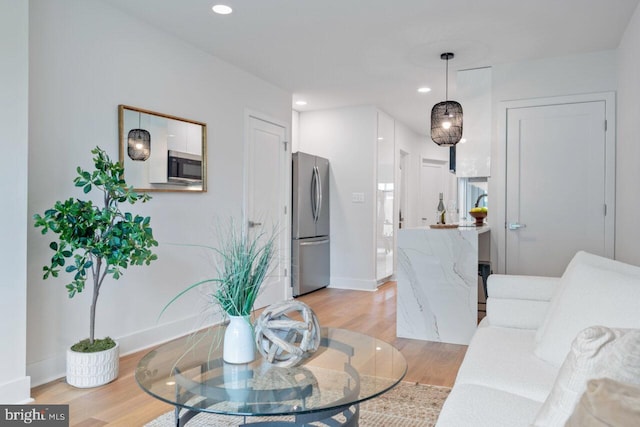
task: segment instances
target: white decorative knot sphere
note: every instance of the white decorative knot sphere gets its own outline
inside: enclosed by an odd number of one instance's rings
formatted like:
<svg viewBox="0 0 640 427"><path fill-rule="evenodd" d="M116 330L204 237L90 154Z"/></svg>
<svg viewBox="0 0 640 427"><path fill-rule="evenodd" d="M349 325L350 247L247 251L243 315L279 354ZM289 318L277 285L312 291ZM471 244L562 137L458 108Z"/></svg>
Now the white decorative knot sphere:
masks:
<svg viewBox="0 0 640 427"><path fill-rule="evenodd" d="M255 335L256 345L261 354L268 362L281 367L291 367L299 363L306 357L318 349L320 342L320 327L316 316L309 306L300 301L293 300L278 303L268 306L262 313L255 324Z"/></svg>

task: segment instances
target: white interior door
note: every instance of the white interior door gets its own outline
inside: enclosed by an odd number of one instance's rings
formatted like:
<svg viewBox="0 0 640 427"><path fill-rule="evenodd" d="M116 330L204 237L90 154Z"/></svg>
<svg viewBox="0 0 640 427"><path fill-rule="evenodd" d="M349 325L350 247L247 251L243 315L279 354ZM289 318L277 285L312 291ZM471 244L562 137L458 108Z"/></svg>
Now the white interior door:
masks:
<svg viewBox="0 0 640 427"><path fill-rule="evenodd" d="M247 177L246 222L250 235L262 233L266 236L270 236L272 232L276 231L275 252L272 270L263 283L261 293L256 302L255 308L259 308L285 299L287 287L286 266L289 259L288 231L290 222L287 215L288 177L287 173L290 169L285 127L249 115L247 119L247 147L246 172Z"/></svg>
<svg viewBox="0 0 640 427"><path fill-rule="evenodd" d="M613 178L614 159L606 138L606 100L533 106L507 109L506 124L506 198L505 269L507 274L526 274L548 276L560 276L576 251L581 250L613 258Z"/></svg>

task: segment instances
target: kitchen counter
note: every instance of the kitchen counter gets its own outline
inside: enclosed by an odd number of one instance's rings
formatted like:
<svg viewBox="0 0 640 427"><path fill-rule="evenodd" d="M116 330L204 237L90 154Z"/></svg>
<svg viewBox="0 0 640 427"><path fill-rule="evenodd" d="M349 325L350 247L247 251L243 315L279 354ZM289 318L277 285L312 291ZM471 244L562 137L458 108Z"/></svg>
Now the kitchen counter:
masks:
<svg viewBox="0 0 640 427"><path fill-rule="evenodd" d="M427 227L400 229L398 235L397 321L397 336L399 337L468 345L477 326L478 312L478 259L487 260L490 235L489 226L476 227L470 226L448 229L432 229Z"/></svg>

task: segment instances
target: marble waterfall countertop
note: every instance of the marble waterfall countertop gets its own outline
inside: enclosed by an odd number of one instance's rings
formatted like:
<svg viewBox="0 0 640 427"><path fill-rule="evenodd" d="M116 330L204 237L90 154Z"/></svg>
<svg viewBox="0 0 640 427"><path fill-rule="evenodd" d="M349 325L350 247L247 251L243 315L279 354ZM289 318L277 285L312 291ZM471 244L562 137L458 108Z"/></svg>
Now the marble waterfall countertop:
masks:
<svg viewBox="0 0 640 427"><path fill-rule="evenodd" d="M477 326L478 282L478 252L480 236L488 238L489 227L462 227L450 229L433 229L425 227L398 230L397 322L397 336L401 337L458 344L468 344Z"/></svg>

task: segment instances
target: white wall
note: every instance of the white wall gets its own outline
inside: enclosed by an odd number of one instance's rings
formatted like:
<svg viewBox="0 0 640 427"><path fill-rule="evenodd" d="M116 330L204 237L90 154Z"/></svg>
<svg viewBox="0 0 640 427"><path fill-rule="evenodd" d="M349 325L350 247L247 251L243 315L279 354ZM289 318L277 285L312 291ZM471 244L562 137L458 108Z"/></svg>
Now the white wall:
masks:
<svg viewBox="0 0 640 427"><path fill-rule="evenodd" d="M3 131L0 143L4 164L0 171L0 197L2 201L0 212L1 235L0 256L2 271L0 278L0 380L0 403L5 404L21 403L30 400L30 381L26 374L26 341L27 319L26 315L27 287L26 267L27 219L28 119L28 2L9 0L0 0L0 54L3 64L0 68L0 119Z"/></svg>
<svg viewBox="0 0 640 427"><path fill-rule="evenodd" d="M294 113L294 122L299 121L298 131L299 137L293 136L294 151L301 151L326 157L331 161L331 287L370 290L376 290L375 239L376 163L378 110L373 106L359 106L339 109ZM403 124L390 118L394 122L395 156L395 170L397 171L401 151L407 154L407 164L408 208L405 214L405 227L420 226L420 167L423 158L448 161L448 149L439 147L429 139L416 133ZM352 193L364 193L364 203L352 203ZM398 215L396 203L394 215ZM452 183L455 178L452 174Z"/></svg>
<svg viewBox="0 0 640 427"><path fill-rule="evenodd" d="M498 265L497 253L499 245L504 245L505 175L505 148L499 144L499 133L505 130L498 128L500 109L500 102L504 101L576 94L615 91L617 87L616 62L616 51L602 51L593 53L497 65L492 67L492 82L493 124L491 156L491 175L489 182L490 213L487 220L491 228L491 239L492 261L494 265Z"/></svg>
<svg viewBox="0 0 640 427"><path fill-rule="evenodd" d="M638 233L634 232L640 211L640 194L637 189L640 179L640 86L639 80L640 72L640 8L637 8L629 23L618 49L618 53L617 136L617 162L616 171L617 175L616 210L616 245L615 249L616 259L640 266L640 252L638 248Z"/></svg>
<svg viewBox="0 0 640 427"><path fill-rule="evenodd" d="M299 151L299 126L300 112L293 110L292 113L291 141L291 153Z"/></svg>
<svg viewBox="0 0 640 427"><path fill-rule="evenodd" d="M449 148L440 147L429 138L418 134L400 122L396 121L396 162L399 162L400 158L401 152L407 153L406 165L407 165L407 179L405 184L407 187L407 212L403 214L405 221L404 227L407 228L424 226L421 220L420 203L422 196L420 193L420 173L422 159L439 160L448 162L449 158ZM455 176L451 173L451 181L455 183ZM449 194L450 190L441 189ZM435 209L437 200L433 201ZM455 189L455 184L451 185ZM398 170L397 164L395 169ZM454 197L452 193L450 197Z"/></svg>
<svg viewBox="0 0 640 427"><path fill-rule="evenodd" d="M208 192L203 194L155 193L149 203L131 208L136 212L151 216L154 233L160 244L157 261L148 267L131 267L118 282L105 283L97 309L96 336L109 335L120 340L123 353L128 353L185 333L201 325L203 298L196 293L175 305L158 321L157 317L165 304L183 288L199 279L212 276L214 268L205 252L170 243L213 243L214 221L240 216L243 199L243 146L245 109L263 113L284 123L291 124L291 95L280 89L96 0L32 0L30 10L29 215L49 208L56 200L82 196L72 184L76 166L92 167L90 149L99 144L115 159L118 155L117 105L124 104L208 123ZM38 384L64 375L64 353L68 345L88 335L89 291L68 300L64 279L42 281L41 269L51 256L47 236L43 236L30 225L28 236L28 319L27 364L34 383Z"/></svg>
<svg viewBox="0 0 640 427"><path fill-rule="evenodd" d="M374 237L374 205L376 201L375 184L375 158L377 129L376 110L373 106L356 107L299 113L299 135L298 150L330 159L331 243L331 287L372 290L376 289L374 257L375 244ZM364 193L364 203L352 203L352 193Z"/></svg>

